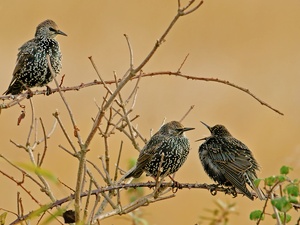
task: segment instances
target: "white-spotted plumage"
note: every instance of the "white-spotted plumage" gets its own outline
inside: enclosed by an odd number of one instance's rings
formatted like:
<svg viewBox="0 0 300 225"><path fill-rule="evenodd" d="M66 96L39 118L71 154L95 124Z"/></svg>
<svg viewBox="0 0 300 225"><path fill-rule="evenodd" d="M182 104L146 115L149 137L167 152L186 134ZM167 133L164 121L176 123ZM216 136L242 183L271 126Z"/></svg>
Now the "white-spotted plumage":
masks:
<svg viewBox="0 0 300 225"><path fill-rule="evenodd" d="M22 45L19 50L16 66L13 72L13 77L8 89L3 93L7 95L10 94L16 95L21 93L24 90L37 86L41 87L46 85L53 80L48 64L47 55L49 55L51 65L55 73L59 73L62 67L61 62L62 54L61 56L60 48L58 42L54 38L58 35L62 35L66 36L66 34L58 29L58 27L54 21L50 20L46 20L38 25L36 29L35 37Z"/></svg>

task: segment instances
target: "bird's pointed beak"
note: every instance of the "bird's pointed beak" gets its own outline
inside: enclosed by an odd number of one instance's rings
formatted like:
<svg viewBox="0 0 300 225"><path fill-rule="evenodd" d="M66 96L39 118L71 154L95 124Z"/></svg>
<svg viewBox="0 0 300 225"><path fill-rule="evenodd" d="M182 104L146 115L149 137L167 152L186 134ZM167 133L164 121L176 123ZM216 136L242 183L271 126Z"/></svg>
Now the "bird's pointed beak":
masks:
<svg viewBox="0 0 300 225"><path fill-rule="evenodd" d="M199 121L208 128L211 133L211 127L207 125L207 124L202 121ZM210 137L203 137L205 138L201 138L195 141L196 142L203 140L206 140Z"/></svg>
<svg viewBox="0 0 300 225"><path fill-rule="evenodd" d="M201 138L197 140L194 141L196 142L204 140L207 140L209 138L207 137L203 137L205 138Z"/></svg>
<svg viewBox="0 0 300 225"><path fill-rule="evenodd" d="M182 132L191 131L189 130L194 130L196 128L190 128L186 127L182 129Z"/></svg>
<svg viewBox="0 0 300 225"><path fill-rule="evenodd" d="M211 133L211 127L207 125L207 124L202 121L199 121L208 128Z"/></svg>
<svg viewBox="0 0 300 225"><path fill-rule="evenodd" d="M56 34L66 36L68 35L63 32L59 30L58 31L57 29Z"/></svg>

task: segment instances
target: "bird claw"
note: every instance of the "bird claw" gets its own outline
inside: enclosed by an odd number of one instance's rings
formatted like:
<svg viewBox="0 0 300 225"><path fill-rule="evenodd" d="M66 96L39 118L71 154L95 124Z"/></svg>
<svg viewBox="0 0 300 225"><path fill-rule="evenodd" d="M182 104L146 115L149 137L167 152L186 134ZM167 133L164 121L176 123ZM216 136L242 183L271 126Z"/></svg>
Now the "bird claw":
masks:
<svg viewBox="0 0 300 225"><path fill-rule="evenodd" d="M211 194L211 195L215 196L217 194L217 190L216 189L220 186L216 184L212 184L211 186L210 184L209 190Z"/></svg>
<svg viewBox="0 0 300 225"><path fill-rule="evenodd" d="M182 185L173 178L170 176L169 177L172 181L173 182L172 187L172 192L175 193L179 190L177 189L182 189Z"/></svg>
<svg viewBox="0 0 300 225"><path fill-rule="evenodd" d="M47 85L46 88L47 86L46 92L47 97L48 96L53 93L52 89Z"/></svg>
<svg viewBox="0 0 300 225"><path fill-rule="evenodd" d="M30 99L32 96L33 98L33 92L29 89L28 88L27 97L25 98Z"/></svg>
<svg viewBox="0 0 300 225"><path fill-rule="evenodd" d="M230 187L225 190L225 194L228 194L233 196L233 198L236 198L237 197L237 193L234 187Z"/></svg>
<svg viewBox="0 0 300 225"><path fill-rule="evenodd" d="M173 179L172 192L175 193L179 190L177 189L182 189L182 185L178 182L174 180Z"/></svg>

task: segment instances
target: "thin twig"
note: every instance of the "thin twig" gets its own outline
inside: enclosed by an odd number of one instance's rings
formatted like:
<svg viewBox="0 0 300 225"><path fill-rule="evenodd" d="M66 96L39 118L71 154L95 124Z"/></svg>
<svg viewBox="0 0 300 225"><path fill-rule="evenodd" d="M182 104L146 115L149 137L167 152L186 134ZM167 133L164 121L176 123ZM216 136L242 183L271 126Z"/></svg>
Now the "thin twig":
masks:
<svg viewBox="0 0 300 225"><path fill-rule="evenodd" d="M106 178L99 168L91 161L89 160L86 161L91 164L96 170L100 175L105 182Z"/></svg>
<svg viewBox="0 0 300 225"><path fill-rule="evenodd" d="M121 155L123 147L123 141L121 141L119 152L117 161L116 166L114 178L114 182L115 181L117 180L119 164L120 163Z"/></svg>
<svg viewBox="0 0 300 225"><path fill-rule="evenodd" d="M57 88L61 98L63 101L66 107L70 117L71 121L73 125L75 137L77 137L79 144L82 145L82 143L83 143L80 135L79 130L74 117L72 111L63 94L62 93L61 89L58 82L56 78L56 76L55 72L54 72L51 64L50 57L49 55L46 55L48 63L48 66L52 76Z"/></svg>
<svg viewBox="0 0 300 225"><path fill-rule="evenodd" d="M20 182L16 180L16 179L2 171L1 169L0 172L0 173L6 177L11 180L24 190L31 198L35 202L40 206L43 205L37 200L38 199L33 196L31 191L26 189L23 185L23 182Z"/></svg>
<svg viewBox="0 0 300 225"><path fill-rule="evenodd" d="M181 73L181 70L186 61L189 56L189 52L185 57L183 61L177 71L177 73Z"/></svg>
<svg viewBox="0 0 300 225"><path fill-rule="evenodd" d="M17 195L17 216L23 216L24 215L22 211L21 213L20 204L20 193L18 190Z"/></svg>
<svg viewBox="0 0 300 225"><path fill-rule="evenodd" d="M96 65L93 60L92 56L91 56L89 57L88 57L90 61L91 62L93 67L96 72L97 75L105 88L111 95L112 93L112 92L105 82L102 78L96 66Z"/></svg>
<svg viewBox="0 0 300 225"><path fill-rule="evenodd" d="M29 139L30 141L31 134L34 128L35 128L34 125L35 112L32 98L30 98L29 101L30 101L31 111L31 123L27 138L26 146L29 146L30 144Z"/></svg>
<svg viewBox="0 0 300 225"><path fill-rule="evenodd" d="M47 138L45 128L43 123L42 118L40 118L40 122L42 127L44 139L44 148L42 156L38 164L38 165L40 168L42 164L46 154L47 148Z"/></svg>
<svg viewBox="0 0 300 225"><path fill-rule="evenodd" d="M78 150L77 152L76 148L71 140L71 139L68 134L61 120L60 119L59 114L56 110L56 112L52 114L55 117L59 124L65 136L68 141L74 152L74 154L78 154Z"/></svg>
<svg viewBox="0 0 300 225"><path fill-rule="evenodd" d="M18 170L23 174L30 179L36 184L38 185L41 190L43 188L42 184L40 184L37 180L24 170L19 167L13 163L4 156L1 153L0 156L2 158L9 164L13 167Z"/></svg>
<svg viewBox="0 0 300 225"><path fill-rule="evenodd" d="M101 198L100 199L100 195L96 195L96 200L95 198L94 204L92 208L91 212L89 216L88 223L86 224L91 224L92 218L94 217L95 213L95 211L99 203Z"/></svg>
<svg viewBox="0 0 300 225"><path fill-rule="evenodd" d="M107 173L108 175L110 171L110 163L109 146L108 136L109 137L107 134L109 132L109 128L111 123L110 122L112 118L112 110L110 107L109 113L110 111L109 116L109 118L107 124L106 129L103 135L104 139L105 153L105 164L106 162L105 170Z"/></svg>
<svg viewBox="0 0 300 225"><path fill-rule="evenodd" d="M189 14L193 12L199 8L204 2L202 1L200 1L195 7L190 10L185 12L183 10L182 16L188 15ZM193 3L194 1L193 0L189 1ZM184 8L187 9L187 8L188 7Z"/></svg>
<svg viewBox="0 0 300 225"><path fill-rule="evenodd" d="M93 181L93 178L90 178L89 186L88 190L88 194L84 210L84 213L83 218L84 224L86 224L86 220L88 216L88 209L90 201L91 194Z"/></svg>
<svg viewBox="0 0 300 225"><path fill-rule="evenodd" d="M134 65L133 60L133 51L130 43L129 38L127 34L124 34L125 37L128 45L130 57L129 56L130 60L130 70L134 69L133 68L133 63Z"/></svg>
<svg viewBox="0 0 300 225"><path fill-rule="evenodd" d="M58 121L55 119L52 127L48 134L46 135L46 139L49 139L54 132L56 128L57 124ZM36 141L35 144L34 146L33 144L33 148L34 148L41 143L45 141L44 137L42 138L41 139Z"/></svg>
<svg viewBox="0 0 300 225"><path fill-rule="evenodd" d="M179 121L180 122L182 122L187 116L194 108L194 105L192 105L189 109Z"/></svg>

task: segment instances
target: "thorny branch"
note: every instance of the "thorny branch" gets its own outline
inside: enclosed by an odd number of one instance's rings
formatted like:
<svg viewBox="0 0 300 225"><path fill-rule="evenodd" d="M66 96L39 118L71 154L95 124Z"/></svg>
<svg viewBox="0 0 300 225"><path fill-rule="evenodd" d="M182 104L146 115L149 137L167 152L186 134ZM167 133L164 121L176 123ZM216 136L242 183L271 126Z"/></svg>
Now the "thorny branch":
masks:
<svg viewBox="0 0 300 225"><path fill-rule="evenodd" d="M190 80L199 81L214 82L219 83L230 86L239 90L251 96L252 97L262 105L263 105L275 112L281 115L285 115L281 111L273 107L258 97L248 89L235 84L227 80L223 80L218 78L208 77L203 77L193 76L185 74L180 73L182 72L162 71L157 71L159 72L143 73L139 75L142 79L143 77L170 76L174 76L184 78ZM100 81L96 81L95 79L95 81L78 85L79 86L66 87L62 87L61 90L62 92L78 90L92 86L104 84ZM45 95L46 91L44 89L43 91L39 91L33 92L33 95ZM3 103L0 107L4 108L8 108L13 106L13 105L9 103L5 104ZM20 98L20 101L25 100L27 95L28 94L25 93L21 94L22 98ZM113 84L117 81L113 80L109 80L111 81L105 81L106 84ZM9 96L1 96L0 99L9 99ZM52 89L53 93L57 92L57 89ZM138 77L133 77L130 79L138 79ZM24 94L24 99L23 97Z"/></svg>
<svg viewBox="0 0 300 225"><path fill-rule="evenodd" d="M115 190L119 190L123 189L126 190L131 188L135 189L139 187L143 187L153 189L157 186L157 182L147 182L143 183L120 183L116 184L106 187L101 187L95 190L82 192L80 198L86 197L90 194L93 195L97 195L101 193L110 192ZM214 183L213 185L208 184L186 183L179 183L165 182L161 182L160 187L161 189L170 188L174 189L178 188L179 190L186 189L199 189L214 190L218 192L228 193L228 189L220 186L216 187ZM74 194L73 194L65 198L58 200L50 205L49 204L49 209L51 209L66 203L75 198ZM127 206L123 206L123 211L114 210L114 214L108 213L109 216L125 213L128 213L136 208L129 210L134 204L132 203ZM149 196L144 196L143 200L139 200L145 203L141 205L149 204L156 201L162 200L160 199L165 197L161 196L156 200L151 194ZM23 221L31 214L29 213L22 218ZM101 215L101 218L107 218L107 215ZM16 224L16 222L21 222L18 219L11 224ZM242 193L237 190L238 195L242 195ZM154 198L149 200L149 197ZM171 196L175 196L174 194ZM255 193L252 194L255 195Z"/></svg>

